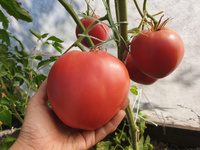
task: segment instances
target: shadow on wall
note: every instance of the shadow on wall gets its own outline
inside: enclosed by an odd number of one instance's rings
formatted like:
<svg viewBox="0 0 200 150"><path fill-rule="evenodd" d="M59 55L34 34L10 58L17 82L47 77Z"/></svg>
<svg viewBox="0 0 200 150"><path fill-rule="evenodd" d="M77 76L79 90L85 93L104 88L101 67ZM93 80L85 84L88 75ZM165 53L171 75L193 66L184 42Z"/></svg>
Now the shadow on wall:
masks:
<svg viewBox="0 0 200 150"><path fill-rule="evenodd" d="M197 82L198 84L197 80L200 80L200 73L196 68L198 67L192 66L185 66L184 70L178 72L178 73L174 79L173 82L178 83L186 87L190 87L194 86Z"/></svg>

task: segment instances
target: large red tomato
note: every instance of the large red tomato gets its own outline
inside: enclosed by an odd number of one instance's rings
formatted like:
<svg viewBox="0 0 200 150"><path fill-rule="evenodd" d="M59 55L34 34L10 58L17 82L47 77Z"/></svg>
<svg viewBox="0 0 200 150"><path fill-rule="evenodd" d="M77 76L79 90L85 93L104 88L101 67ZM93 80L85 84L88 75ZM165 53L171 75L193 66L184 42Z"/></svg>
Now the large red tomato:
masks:
<svg viewBox="0 0 200 150"><path fill-rule="evenodd" d="M163 28L158 31L153 31L155 32L145 30L131 41L131 54L135 63L140 70L144 73L153 78L162 78L168 75L174 71L180 63L183 57L184 53L184 46L183 42L181 38L174 30L167 28Z"/></svg>
<svg viewBox="0 0 200 150"><path fill-rule="evenodd" d="M100 23L97 23L89 32L88 34L91 36L92 36L103 41L106 41L108 39L109 35L109 30L108 26L105 25ZM86 30L95 20L87 18L82 18L81 21L85 28ZM89 47L89 46L85 38L80 42L84 45L84 46ZM76 30L76 35L78 39L79 36L77 35L82 33L80 29L79 29L77 25ZM98 40L92 38L92 40L95 46L96 45L100 43L102 42ZM101 17L97 15L95 15L94 14L93 18L97 19ZM106 21L102 21L105 23L106 23Z"/></svg>
<svg viewBox="0 0 200 150"><path fill-rule="evenodd" d="M152 78L146 75L138 69L138 68L135 64L133 60L131 55L129 54L128 54L126 62L126 66L130 76L130 79L133 81L141 84L148 85L152 84L158 80L153 78Z"/></svg>
<svg viewBox="0 0 200 150"><path fill-rule="evenodd" d="M48 77L47 90L49 101L54 111L61 120L66 124L74 128L89 130L93 130L98 128L102 126L108 122L119 110L123 104L129 92L130 84L130 80L128 72L124 64L120 60L115 57L104 51L93 52L89 52L71 51L61 56L54 64L51 69Z"/></svg>

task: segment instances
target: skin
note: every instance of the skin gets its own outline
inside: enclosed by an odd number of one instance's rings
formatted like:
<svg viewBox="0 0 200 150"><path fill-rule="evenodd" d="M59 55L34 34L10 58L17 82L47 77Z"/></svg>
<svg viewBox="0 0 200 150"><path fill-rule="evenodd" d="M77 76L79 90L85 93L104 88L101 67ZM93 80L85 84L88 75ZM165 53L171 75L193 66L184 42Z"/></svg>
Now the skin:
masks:
<svg viewBox="0 0 200 150"><path fill-rule="evenodd" d="M125 116L125 112L124 109L129 105L129 100L127 99L121 109L108 123L101 127L96 130L86 131L72 128L68 126L61 122L52 110L47 104L47 80L45 80L40 87L34 96L30 100L28 104L26 115L23 123L21 132L16 141L9 150L39 150L37 149L44 150L67 150L65 149L76 150L88 149L90 148L100 141L110 133L116 130L117 127Z"/></svg>

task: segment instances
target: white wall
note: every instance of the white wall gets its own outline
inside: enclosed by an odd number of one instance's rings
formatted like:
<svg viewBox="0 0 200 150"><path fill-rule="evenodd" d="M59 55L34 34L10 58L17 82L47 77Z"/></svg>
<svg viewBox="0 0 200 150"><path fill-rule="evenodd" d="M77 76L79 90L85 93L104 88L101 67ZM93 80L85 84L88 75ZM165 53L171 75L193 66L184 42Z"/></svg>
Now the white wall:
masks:
<svg viewBox="0 0 200 150"><path fill-rule="evenodd" d="M141 86L148 99L143 95L141 105L141 109L148 110L148 114L151 116L151 120L173 125L182 125L186 127L191 126L198 128L200 131L200 69L200 50L199 52L200 44L200 34L199 30L200 24L200 7L199 0L192 0L188 1L184 0L152 0L148 1L147 8L149 13L153 14L164 10L165 18L170 17L174 18L166 25L169 27L177 31L183 39L185 46L185 55L183 60L179 67L172 74L150 86ZM70 46L76 38L74 33L75 27L75 23L60 3L55 0L19 0L22 4L23 7L29 11L33 18L33 22L29 23L18 21L12 18L10 21L11 25L9 29L12 32L24 43L27 51L31 51L35 46L36 42L36 38L31 35L28 30L30 29L42 33L50 33L51 35L55 35L65 41L65 46L66 48ZM128 0L128 10L129 28L136 27L140 21L140 16L136 10L132 0ZM78 13L84 12L86 8L84 0L74 0L72 4ZM91 4L95 9L97 14L104 15L105 13L104 7L101 0L96 0ZM44 51L46 53L55 53L55 50L49 48ZM107 50L113 54L116 52L114 48L111 48ZM130 95L132 102L134 97ZM142 0L139 0L142 7ZM151 103L154 107L152 109Z"/></svg>

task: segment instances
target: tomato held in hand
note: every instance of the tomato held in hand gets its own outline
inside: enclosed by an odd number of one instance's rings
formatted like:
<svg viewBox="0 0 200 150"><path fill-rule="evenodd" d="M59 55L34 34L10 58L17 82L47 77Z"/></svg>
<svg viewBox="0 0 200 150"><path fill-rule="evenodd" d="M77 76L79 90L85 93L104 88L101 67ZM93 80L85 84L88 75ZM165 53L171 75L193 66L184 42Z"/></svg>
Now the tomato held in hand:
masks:
<svg viewBox="0 0 200 150"><path fill-rule="evenodd" d="M50 71L48 78L47 86L47 90L49 101L54 111L59 118L66 124L71 127L76 128L87 130L93 130L98 128L102 126L108 122L120 109L128 95L130 86L130 80L128 72L124 64L120 60L106 52L105 51L89 52L72 51L63 55L55 62Z"/></svg>
<svg viewBox="0 0 200 150"><path fill-rule="evenodd" d="M158 80L153 78L152 78L146 75L138 69L133 60L131 55L129 54L128 54L126 62L126 66L130 76L130 79L133 81L141 84L148 85L152 84Z"/></svg>
<svg viewBox="0 0 200 150"><path fill-rule="evenodd" d="M164 27L158 31L153 31L155 32L145 30L131 41L131 54L136 65L142 72L153 78L162 78L168 75L174 71L180 63L183 57L184 53L184 46L183 42L181 38L174 30L167 28Z"/></svg>
<svg viewBox="0 0 200 150"><path fill-rule="evenodd" d="M92 36L103 41L106 41L108 39L109 35L109 30L108 26L105 25L100 23L97 23L89 32L88 34L91 36ZM81 21L83 25L85 28L86 30L95 20L87 18L82 18ZM76 30L76 34L77 38L79 37L78 34L82 34L81 30L80 30L77 25ZM85 38L80 42L84 45L84 46L89 47L89 46ZM96 45L101 43L101 41L97 40L92 38L92 40L95 46ZM94 15L93 18L98 19L101 17L97 15ZM102 21L105 23L106 23L106 21Z"/></svg>

